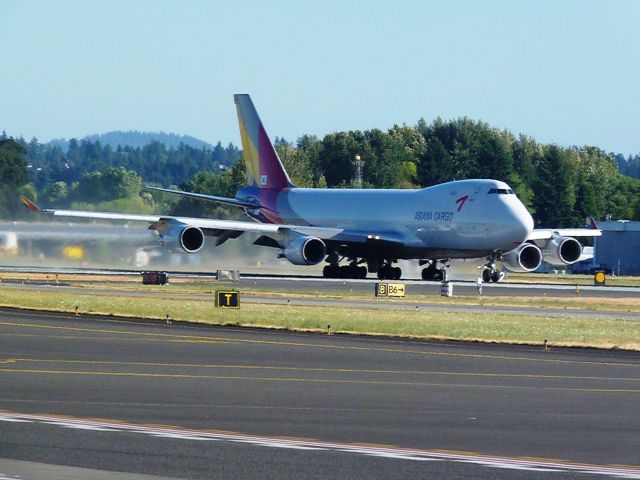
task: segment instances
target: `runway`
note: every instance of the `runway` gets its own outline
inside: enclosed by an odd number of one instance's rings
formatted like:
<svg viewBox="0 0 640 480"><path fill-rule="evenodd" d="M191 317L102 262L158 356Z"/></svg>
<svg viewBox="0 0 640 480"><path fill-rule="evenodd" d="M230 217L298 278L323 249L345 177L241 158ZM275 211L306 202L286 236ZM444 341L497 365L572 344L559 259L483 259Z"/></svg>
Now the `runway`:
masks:
<svg viewBox="0 0 640 480"><path fill-rule="evenodd" d="M498 479L640 478L640 354L584 350L530 348L302 334L92 317L0 310L0 476L21 475L23 479L36 478L42 464L64 465L60 478L79 468L111 472L114 478L127 478L114 472L178 478L465 478Z"/></svg>

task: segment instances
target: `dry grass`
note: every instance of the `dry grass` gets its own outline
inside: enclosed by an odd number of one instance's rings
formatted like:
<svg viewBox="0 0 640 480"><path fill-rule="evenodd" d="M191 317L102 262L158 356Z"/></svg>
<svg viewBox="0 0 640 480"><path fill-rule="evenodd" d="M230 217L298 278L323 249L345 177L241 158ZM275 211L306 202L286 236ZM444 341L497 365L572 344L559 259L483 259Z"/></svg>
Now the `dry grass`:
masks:
<svg viewBox="0 0 640 480"><path fill-rule="evenodd" d="M209 278L196 279L192 278L171 278L171 286L142 286L138 275L132 276L90 275L62 274L58 276L60 282L89 290L109 288L120 290L147 292L168 292L176 296L200 295L213 293L216 288L241 288L243 295L255 295L285 298L303 298L370 299L373 295L373 284L369 295L336 286L334 291L329 290L317 293L293 289L285 293L247 285L240 286L227 283L221 283ZM555 308L569 311L574 309L601 311L640 312L640 298L622 297L584 297L578 288L571 297L535 296L464 296L456 295L451 298L434 295L412 294L410 283L407 288L408 294L406 298L393 300L413 304L419 303L430 304L442 304L538 308ZM56 275L49 274L0 273L0 281L5 280L31 282L44 282L55 283ZM533 274L525 274L525 278L530 278ZM545 276L536 274L534 278ZM554 275L556 277L567 277Z"/></svg>

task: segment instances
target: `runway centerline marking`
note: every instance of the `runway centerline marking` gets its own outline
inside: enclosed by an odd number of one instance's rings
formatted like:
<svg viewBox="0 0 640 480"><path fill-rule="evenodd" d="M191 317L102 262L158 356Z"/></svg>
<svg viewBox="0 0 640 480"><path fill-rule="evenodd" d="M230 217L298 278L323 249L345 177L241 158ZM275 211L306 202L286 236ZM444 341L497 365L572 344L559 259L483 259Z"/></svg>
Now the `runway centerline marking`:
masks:
<svg viewBox="0 0 640 480"><path fill-rule="evenodd" d="M640 478L640 466L600 465L553 459L518 457L505 457L472 452L460 452L451 450L408 448L390 445L376 445L357 443L334 442L303 438L257 435L207 429L193 429L177 426L136 424L117 420L101 420L81 418L59 415L37 414L26 414L0 410L0 421L22 421L25 429L34 424L40 424L61 428L71 428L78 432L102 431L108 434L112 431L144 435L180 441L213 440L256 446L307 451L311 454L316 451L329 451L335 453L382 457L402 461L445 461L455 463L471 463L494 468L519 470L569 472L621 478Z"/></svg>
<svg viewBox="0 0 640 480"><path fill-rule="evenodd" d="M505 389L530 389L552 391L561 391L603 393L640 393L640 388L634 389L582 388L514 385L451 384L428 382L413 382L370 380L322 379L287 377L232 376L216 375L176 374L154 373L82 371L66 370L13 369L0 368L0 373L22 373L46 375L94 376L101 377L134 377L211 380L254 381L305 383L383 385L427 387L462 388Z"/></svg>
<svg viewBox="0 0 640 480"><path fill-rule="evenodd" d="M520 361L559 364L640 368L640 364L615 362L581 361L500 355L470 354L451 352L437 352L409 349L394 348L364 347L349 345L319 344L304 342L296 342L269 340L233 339L217 336L204 336L141 332L129 332L121 330L114 330L95 328L87 328L53 325L42 325L1 321L0 325L27 328L62 330L85 332L116 334L131 337L152 337L169 341L196 340L202 342L219 341L263 345L273 345L312 348L361 351L408 354L412 355L452 357L510 361Z"/></svg>
<svg viewBox="0 0 640 480"><path fill-rule="evenodd" d="M620 381L640 382L640 378L629 377L591 376L563 375L491 373L450 371L416 370L353 369L341 368L309 367L277 366L259 365L205 364L192 364L149 362L104 361L94 360L37 359L33 358L12 358L10 359L0 359L0 363L51 363L56 364L122 366L182 368L205 369L265 370L270 371L289 371L312 372L347 373L406 375L462 376L467 377L510 378L566 380Z"/></svg>

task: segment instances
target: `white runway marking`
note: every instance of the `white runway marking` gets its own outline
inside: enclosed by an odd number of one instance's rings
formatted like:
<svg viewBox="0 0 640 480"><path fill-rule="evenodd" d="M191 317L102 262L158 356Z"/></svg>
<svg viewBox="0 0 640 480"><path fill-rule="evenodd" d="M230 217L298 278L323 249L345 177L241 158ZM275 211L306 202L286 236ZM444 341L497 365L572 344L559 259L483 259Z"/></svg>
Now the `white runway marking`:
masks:
<svg viewBox="0 0 640 480"><path fill-rule="evenodd" d="M0 421L8 422L23 423L32 423L32 421L18 418L13 418L0 415Z"/></svg>
<svg viewBox="0 0 640 480"><path fill-rule="evenodd" d="M101 431L109 431L113 432L120 431L115 429L103 427L92 425L84 425L75 423L57 422L41 422L46 423L53 425L82 430Z"/></svg>
<svg viewBox="0 0 640 480"><path fill-rule="evenodd" d="M291 438L271 437L210 430L197 430L179 427L161 426L150 426L114 421L94 420L61 416L28 414L0 411L0 421L47 424L56 427L98 431L131 433L178 440L194 440L223 441L275 448L316 451L330 451L385 458L396 460L423 461L447 461L457 463L470 463L493 468L542 472L582 473L609 477L640 480L640 466L631 466L623 467L574 463L554 460L536 460L434 450L426 450L385 446L364 445Z"/></svg>

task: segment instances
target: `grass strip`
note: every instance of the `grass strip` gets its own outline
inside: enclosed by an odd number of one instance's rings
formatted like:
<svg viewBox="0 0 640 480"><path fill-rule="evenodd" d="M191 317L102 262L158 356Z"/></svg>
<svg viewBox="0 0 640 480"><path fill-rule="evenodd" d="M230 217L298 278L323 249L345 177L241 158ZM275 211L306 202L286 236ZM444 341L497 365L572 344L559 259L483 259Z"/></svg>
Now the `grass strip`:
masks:
<svg viewBox="0 0 640 480"><path fill-rule="evenodd" d="M170 319L211 324L276 328L300 331L327 332L328 326L336 333L383 335L413 338L438 339L540 345L547 339L550 345L640 350L640 322L600 318L574 318L567 312L567 317L538 317L491 313L454 313L402 311L303 306L243 304L240 310L216 309L212 301L180 299L125 297L41 291L37 293L6 289L0 291L0 306L68 312L90 313L156 319L165 319L168 314Z"/></svg>
<svg viewBox="0 0 640 480"><path fill-rule="evenodd" d="M293 287L287 291L250 285L221 282L210 279L199 280L182 278L172 279L170 285L160 286L142 285L138 276L127 276L119 278L99 276L95 278L85 275L61 275L59 280L70 286L90 289L114 289L116 295L118 290L162 293L169 292L174 295L213 294L214 289L240 289L243 295L256 295L284 298L372 299L373 295L373 283L369 294L365 294L359 289L355 290L349 286L336 286L335 290L327 290L315 293ZM640 298L634 297L599 296L595 297L584 296L578 288L572 296L562 297L540 295L536 296L526 295L521 296L509 295L500 296L456 295L452 298L431 294L413 293L411 284L407 284L408 297L393 300L402 303L449 304L490 307L494 306L540 308L574 309L600 311L640 312ZM26 284L35 281L43 281L53 284L53 275L37 274L23 278ZM12 277L7 274L0 274L0 282L11 278L15 283L16 277Z"/></svg>

